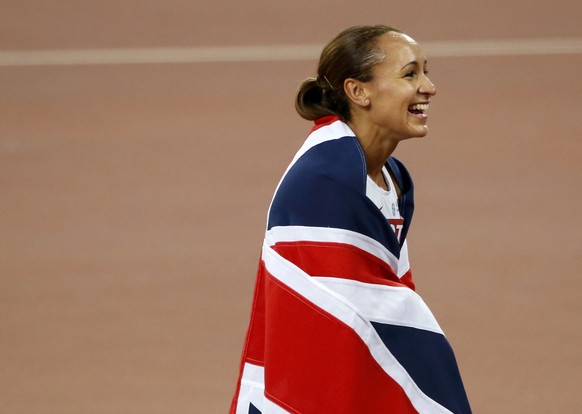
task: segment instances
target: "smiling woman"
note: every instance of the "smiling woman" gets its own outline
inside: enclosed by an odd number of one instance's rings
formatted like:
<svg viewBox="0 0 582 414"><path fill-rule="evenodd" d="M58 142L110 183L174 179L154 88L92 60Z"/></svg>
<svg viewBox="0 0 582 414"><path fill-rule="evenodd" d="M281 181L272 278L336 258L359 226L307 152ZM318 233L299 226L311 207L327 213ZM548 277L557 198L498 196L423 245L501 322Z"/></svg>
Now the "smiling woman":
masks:
<svg viewBox="0 0 582 414"><path fill-rule="evenodd" d="M391 155L399 141L407 138L424 136L428 133L426 112L431 98L437 90L427 77L427 61L418 44L410 37L388 26L373 26L348 30L341 34L322 51L317 77L304 80L297 97L296 108L300 116L308 120L315 120L327 115L334 115L346 122L355 133L366 154L368 173L382 188L387 186L381 172L386 159Z"/></svg>
<svg viewBox="0 0 582 414"><path fill-rule="evenodd" d="M322 52L316 77L306 79L300 87L296 99L297 113L316 124L281 180L270 207L267 230L258 272L251 321L243 354L240 376L230 413L284 412L303 413L470 413L470 408L452 349L431 312L415 290L409 263L406 236L411 222L414 204L412 180L403 164L391 156L399 141L427 135L427 109L436 89L427 76L427 60L418 44L410 37L387 25L353 27L339 34Z"/></svg>

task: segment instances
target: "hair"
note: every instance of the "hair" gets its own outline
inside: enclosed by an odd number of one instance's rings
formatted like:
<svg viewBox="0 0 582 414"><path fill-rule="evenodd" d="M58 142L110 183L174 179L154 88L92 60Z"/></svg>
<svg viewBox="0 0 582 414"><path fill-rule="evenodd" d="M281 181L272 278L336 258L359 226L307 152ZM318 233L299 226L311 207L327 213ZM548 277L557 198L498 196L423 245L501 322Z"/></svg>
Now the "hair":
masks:
<svg viewBox="0 0 582 414"><path fill-rule="evenodd" d="M372 67L385 60L385 54L379 46L379 38L389 32L402 33L398 30L385 25L367 25L348 28L336 36L322 51L318 65L317 76L305 79L300 86L296 97L295 106L297 112L304 119L313 121L325 116L334 115L346 121L351 119L349 102L343 87L345 79L352 78L364 82L373 80Z"/></svg>

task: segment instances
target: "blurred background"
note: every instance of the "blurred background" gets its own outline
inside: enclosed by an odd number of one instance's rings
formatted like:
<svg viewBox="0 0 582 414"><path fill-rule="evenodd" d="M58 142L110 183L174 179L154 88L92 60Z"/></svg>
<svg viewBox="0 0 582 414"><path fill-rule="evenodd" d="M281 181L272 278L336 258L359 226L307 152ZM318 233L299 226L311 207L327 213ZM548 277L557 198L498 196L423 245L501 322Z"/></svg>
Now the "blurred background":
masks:
<svg viewBox="0 0 582 414"><path fill-rule="evenodd" d="M315 74L319 50L340 31L355 24L386 23L402 29L426 47L431 77L439 90L430 109L430 136L401 144L395 155L406 163L415 180L416 212L409 239L412 266L418 290L435 314L454 347L472 406L476 413L582 413L579 389L582 379L581 229L582 118L579 114L582 91L582 4L578 1L481 2L327 1L314 2L143 0L52 1L0 0L0 413L226 413L235 387L268 205L277 182L311 126L293 112L294 93L302 79Z"/></svg>

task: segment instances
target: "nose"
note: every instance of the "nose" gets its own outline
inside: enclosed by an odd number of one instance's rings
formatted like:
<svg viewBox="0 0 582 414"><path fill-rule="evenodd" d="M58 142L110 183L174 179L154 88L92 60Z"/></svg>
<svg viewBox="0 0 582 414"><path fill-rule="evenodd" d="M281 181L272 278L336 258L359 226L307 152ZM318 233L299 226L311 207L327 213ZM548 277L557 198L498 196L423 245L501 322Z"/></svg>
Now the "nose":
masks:
<svg viewBox="0 0 582 414"><path fill-rule="evenodd" d="M419 86L418 92L424 95L432 96L436 94L436 86L431 82L429 78L425 75L423 78L423 80Z"/></svg>

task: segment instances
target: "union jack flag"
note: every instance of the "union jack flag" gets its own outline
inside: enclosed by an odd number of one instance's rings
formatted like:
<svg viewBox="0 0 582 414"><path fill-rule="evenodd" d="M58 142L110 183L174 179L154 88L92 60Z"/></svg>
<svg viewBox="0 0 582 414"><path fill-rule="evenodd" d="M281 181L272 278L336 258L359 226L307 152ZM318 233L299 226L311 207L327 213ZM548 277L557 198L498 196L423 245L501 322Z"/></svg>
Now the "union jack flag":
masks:
<svg viewBox="0 0 582 414"><path fill-rule="evenodd" d="M243 352L239 378L230 414L277 413L431 413L471 413L453 352L443 332L428 307L415 291L408 262L406 237L413 211L413 184L404 166L392 157L386 161L401 190L399 207L403 220L399 238L376 206L365 194L367 173L364 154L354 134L346 124L333 116L319 120L279 183L269 211L268 224L258 270L251 317Z"/></svg>

